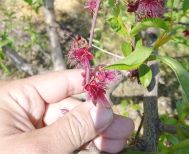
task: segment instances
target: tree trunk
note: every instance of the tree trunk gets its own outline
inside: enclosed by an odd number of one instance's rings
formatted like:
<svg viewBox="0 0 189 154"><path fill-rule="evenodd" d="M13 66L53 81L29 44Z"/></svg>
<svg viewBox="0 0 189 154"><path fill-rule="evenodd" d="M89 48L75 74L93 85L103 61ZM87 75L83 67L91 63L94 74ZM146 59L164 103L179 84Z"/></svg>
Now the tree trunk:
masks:
<svg viewBox="0 0 189 154"><path fill-rule="evenodd" d="M144 95L144 100L143 104L144 110L144 117L143 132L143 136L142 138L144 151L152 152L156 152L157 150L157 146L159 135L159 124L158 105L157 106L158 98L158 87L159 73L159 69L158 62L154 61L148 63L151 68L153 76L153 77L152 81ZM145 38L147 47L148 46L152 46L150 45L156 40L157 36L157 31L154 29L150 29L148 30L147 30Z"/></svg>
<svg viewBox="0 0 189 154"><path fill-rule="evenodd" d="M51 52L51 56L54 69L55 70L61 70L66 69L66 66L63 57L63 55L60 43L59 38L57 31L59 25L56 22L54 11L54 0L45 0L44 3L44 7L43 9L46 22L46 25L50 43Z"/></svg>

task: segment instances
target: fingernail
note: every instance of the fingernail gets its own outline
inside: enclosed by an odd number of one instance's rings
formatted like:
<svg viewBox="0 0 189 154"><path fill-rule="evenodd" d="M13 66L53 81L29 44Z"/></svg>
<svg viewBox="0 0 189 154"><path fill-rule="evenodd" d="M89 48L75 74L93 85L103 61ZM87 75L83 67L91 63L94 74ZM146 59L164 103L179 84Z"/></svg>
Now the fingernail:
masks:
<svg viewBox="0 0 189 154"><path fill-rule="evenodd" d="M110 125L113 119L113 113L111 108L105 108L102 104L98 103L97 104L97 105L92 108L90 112L93 122L95 127L98 132L101 132Z"/></svg>

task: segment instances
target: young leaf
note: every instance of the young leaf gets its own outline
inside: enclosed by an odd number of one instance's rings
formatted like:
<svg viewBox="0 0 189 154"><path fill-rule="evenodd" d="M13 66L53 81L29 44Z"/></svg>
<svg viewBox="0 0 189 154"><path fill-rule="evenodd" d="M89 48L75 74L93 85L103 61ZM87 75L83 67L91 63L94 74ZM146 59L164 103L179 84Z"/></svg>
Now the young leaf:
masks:
<svg viewBox="0 0 189 154"><path fill-rule="evenodd" d="M149 66L145 65L147 64L142 64L139 68L139 79L142 85L146 88L150 85L152 78L152 71Z"/></svg>
<svg viewBox="0 0 189 154"><path fill-rule="evenodd" d="M174 71L181 86L185 97L186 97L188 104L189 102L189 72L187 72L179 62L174 59L169 57L157 56L157 59L166 64Z"/></svg>
<svg viewBox="0 0 189 154"><path fill-rule="evenodd" d="M33 7L36 13L40 12L39 11L40 6L41 7L43 3L42 0L38 0L33 3Z"/></svg>
<svg viewBox="0 0 189 154"><path fill-rule="evenodd" d="M120 8L121 7L117 6L113 8L113 12L114 16L118 17L120 13Z"/></svg>
<svg viewBox="0 0 189 154"><path fill-rule="evenodd" d="M127 150L127 152L123 153L122 151L122 154L155 154L157 153L150 152L146 152L133 150Z"/></svg>
<svg viewBox="0 0 189 154"><path fill-rule="evenodd" d="M154 44L154 48L156 49L168 42L172 37L171 34L167 33L168 32L163 32L158 38Z"/></svg>
<svg viewBox="0 0 189 154"><path fill-rule="evenodd" d="M108 4L112 7L116 6L115 5L115 0L108 0Z"/></svg>
<svg viewBox="0 0 189 154"><path fill-rule="evenodd" d="M30 5L32 5L33 1L34 0L23 0Z"/></svg>
<svg viewBox="0 0 189 154"><path fill-rule="evenodd" d="M188 153L189 147L189 139L188 139L186 140L185 140L179 143L174 145L171 147L167 149L164 149L166 150L159 153L160 154L174 154L172 153L177 154L184 154Z"/></svg>
<svg viewBox="0 0 189 154"><path fill-rule="evenodd" d="M11 43L11 40L8 39L0 41L0 48L1 48Z"/></svg>
<svg viewBox="0 0 189 154"><path fill-rule="evenodd" d="M1 58L0 59L0 67L6 74L10 74L10 72L8 68L6 67Z"/></svg>
<svg viewBox="0 0 189 154"><path fill-rule="evenodd" d="M183 3L182 8L185 13L189 8L189 0L184 0Z"/></svg>
<svg viewBox="0 0 189 154"><path fill-rule="evenodd" d="M109 17L108 22L109 22L111 27L114 31L124 35L128 35L128 31L121 17L119 16L114 16L110 18Z"/></svg>
<svg viewBox="0 0 189 154"><path fill-rule="evenodd" d="M120 60L114 64L106 67L108 68L107 69L125 70L132 70L138 68L143 62L144 64L144 61L148 59L151 54L153 50L152 48L149 48L142 45L142 41L138 41L136 45L135 51L130 54L125 58Z"/></svg>
<svg viewBox="0 0 189 154"><path fill-rule="evenodd" d="M174 135L172 134L166 133L166 137L168 141L172 143L174 145L178 144L179 143L179 139Z"/></svg>
<svg viewBox="0 0 189 154"><path fill-rule="evenodd" d="M132 48L131 44L127 43L123 43L122 46L121 45L123 55L126 57L132 52Z"/></svg>
<svg viewBox="0 0 189 154"><path fill-rule="evenodd" d="M108 19L109 22L111 27L114 31L119 32L121 30L121 26L119 22L117 17L112 17Z"/></svg>
<svg viewBox="0 0 189 154"><path fill-rule="evenodd" d="M167 22L159 18L149 18L142 21L143 22L138 22L132 29L130 33L133 37L134 36L137 35L140 31L150 27L154 27L159 28L166 30L170 29L169 28L169 26Z"/></svg>

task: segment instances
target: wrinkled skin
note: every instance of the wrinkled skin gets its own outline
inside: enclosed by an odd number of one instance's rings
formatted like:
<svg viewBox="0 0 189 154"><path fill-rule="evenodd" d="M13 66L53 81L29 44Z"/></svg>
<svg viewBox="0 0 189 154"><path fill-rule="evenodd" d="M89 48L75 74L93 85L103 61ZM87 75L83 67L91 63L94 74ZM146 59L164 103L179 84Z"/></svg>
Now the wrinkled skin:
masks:
<svg viewBox="0 0 189 154"><path fill-rule="evenodd" d="M66 154L71 153L83 145L92 140L99 149L110 153L116 153L123 149L126 139L128 139L134 128L132 120L115 114L109 109L104 108L100 105L94 106L92 102L85 102L83 103L70 97L71 95L81 93L83 92L82 81L81 70L71 70L73 71L55 72L14 81L1 81L0 85L0 148L1 154L43 154L47 153L52 154ZM69 112L61 113L61 109L69 110Z"/></svg>

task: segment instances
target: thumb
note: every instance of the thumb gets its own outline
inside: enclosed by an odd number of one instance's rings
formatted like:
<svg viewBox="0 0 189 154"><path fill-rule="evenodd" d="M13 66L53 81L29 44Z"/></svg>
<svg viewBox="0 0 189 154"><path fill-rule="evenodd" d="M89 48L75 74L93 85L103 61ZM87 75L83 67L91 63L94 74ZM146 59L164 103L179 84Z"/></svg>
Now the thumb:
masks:
<svg viewBox="0 0 189 154"><path fill-rule="evenodd" d="M100 133L110 125L113 119L113 113L111 109L109 108L105 108L100 104L99 103L95 106L92 102L85 102L75 108L69 112L63 117L57 121L53 124L45 128L48 136L50 137L52 142L54 143L52 144L57 146L52 148L52 153L70 153L74 151L86 143L92 140L93 139Z"/></svg>

